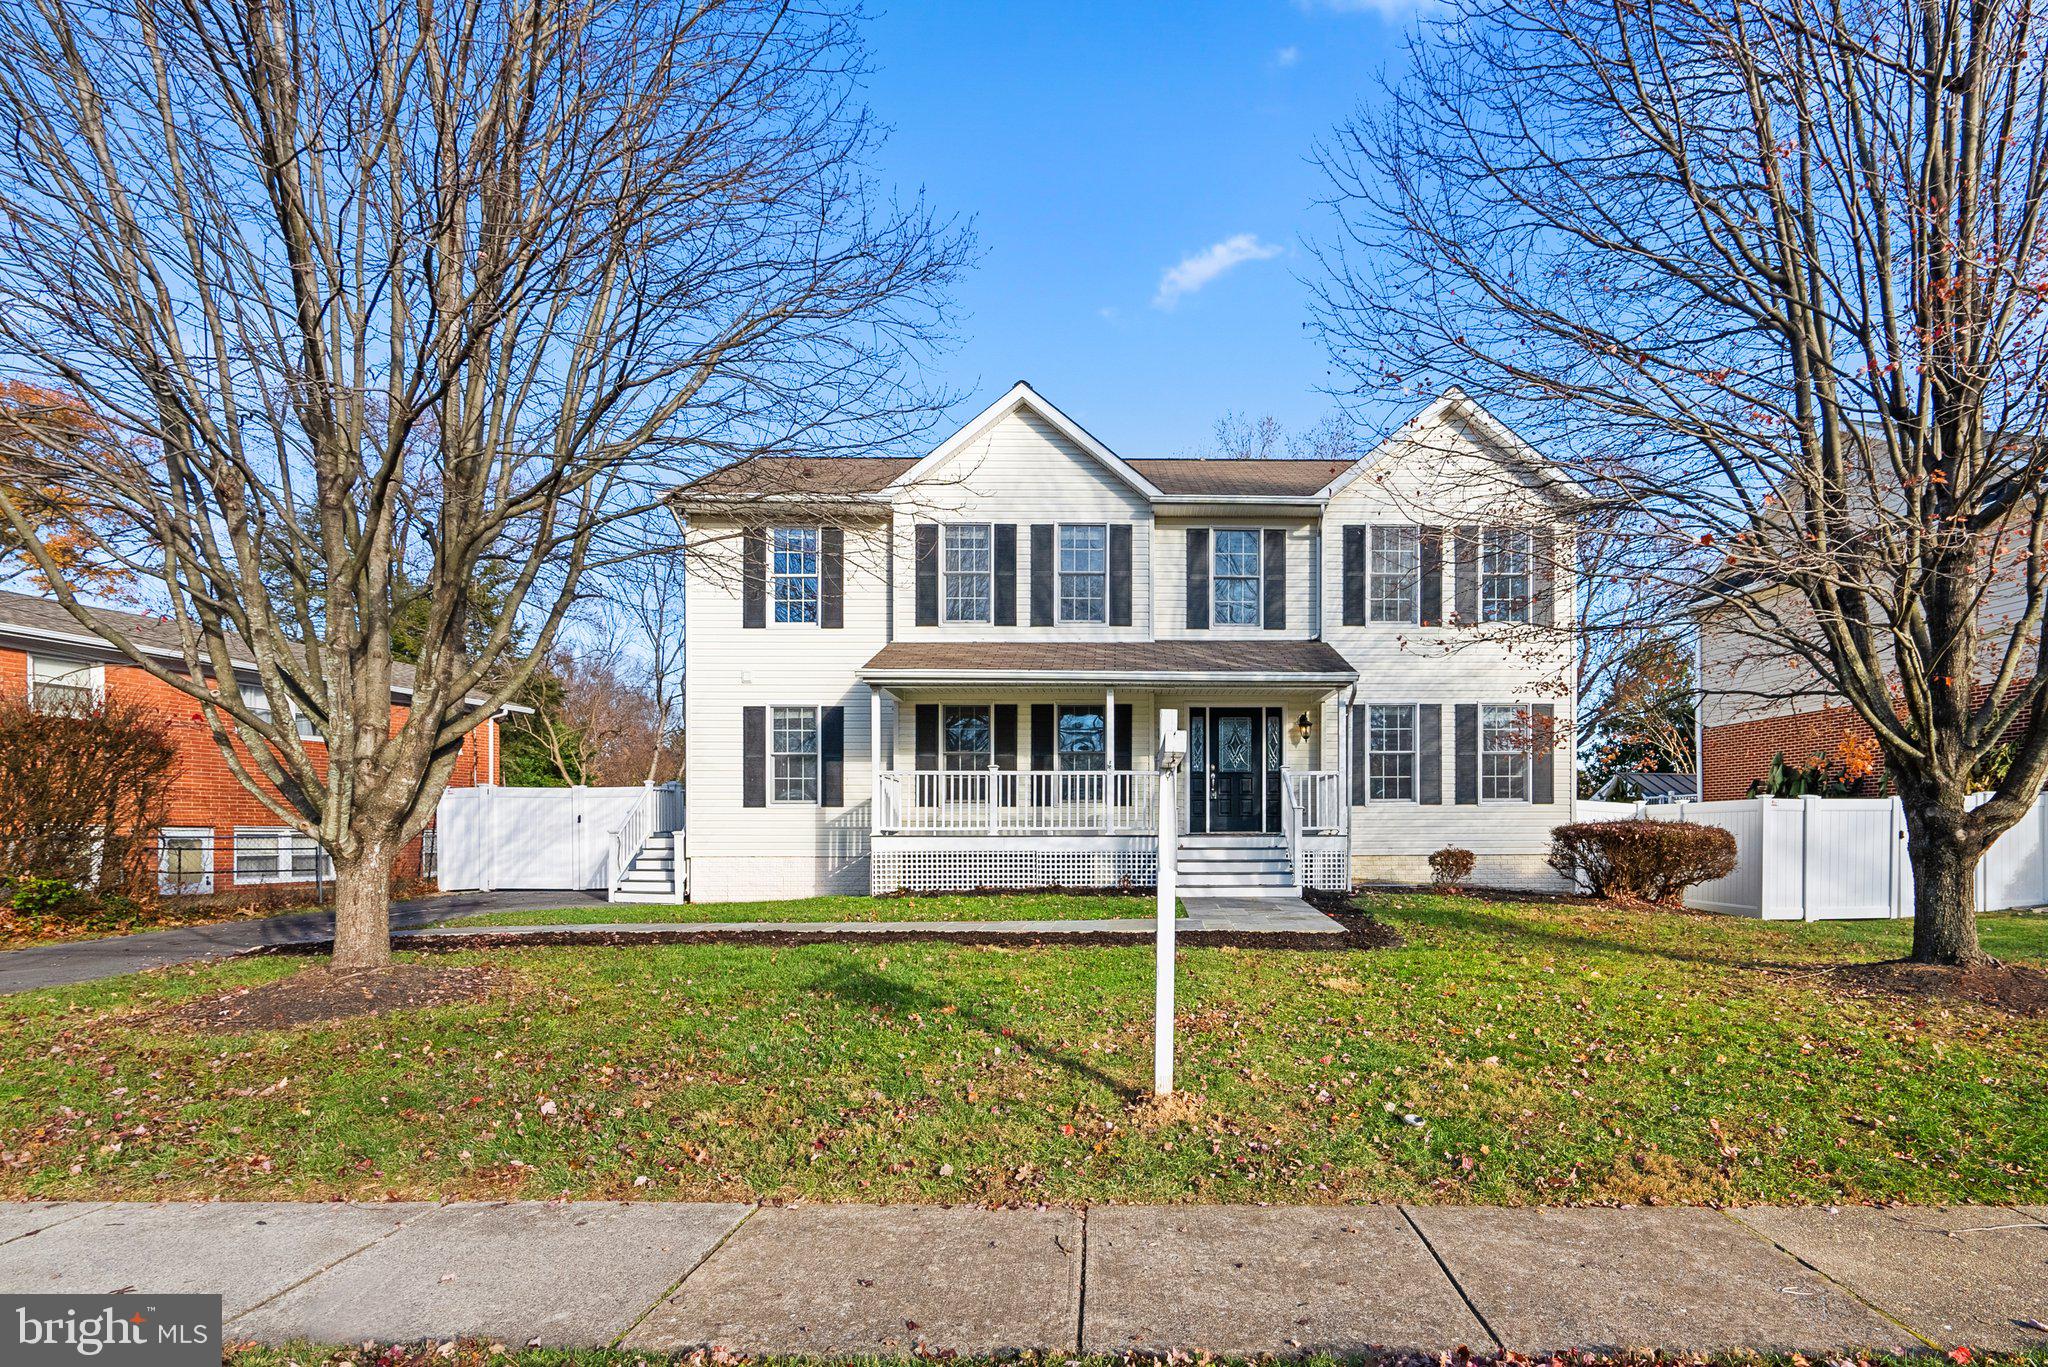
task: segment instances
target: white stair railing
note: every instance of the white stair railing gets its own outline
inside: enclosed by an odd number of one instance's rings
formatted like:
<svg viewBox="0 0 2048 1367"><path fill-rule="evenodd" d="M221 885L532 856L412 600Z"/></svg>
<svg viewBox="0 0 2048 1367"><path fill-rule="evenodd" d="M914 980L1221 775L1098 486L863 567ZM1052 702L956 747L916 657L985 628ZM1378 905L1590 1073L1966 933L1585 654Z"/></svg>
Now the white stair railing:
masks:
<svg viewBox="0 0 2048 1367"><path fill-rule="evenodd" d="M1343 832L1346 813L1346 804L1341 772L1335 771L1301 771L1287 770L1285 786L1294 793L1300 812L1303 831L1308 834L1334 834Z"/></svg>
<svg viewBox="0 0 2048 1367"><path fill-rule="evenodd" d="M609 832L611 843L607 884L607 901L616 900L628 870L646 844L650 833L655 789L651 784L646 785L621 825Z"/></svg>
<svg viewBox="0 0 2048 1367"><path fill-rule="evenodd" d="M1296 780L1306 776L1283 769L1281 786L1282 830L1293 889L1298 895L1304 886L1302 850L1303 810L1300 786Z"/></svg>

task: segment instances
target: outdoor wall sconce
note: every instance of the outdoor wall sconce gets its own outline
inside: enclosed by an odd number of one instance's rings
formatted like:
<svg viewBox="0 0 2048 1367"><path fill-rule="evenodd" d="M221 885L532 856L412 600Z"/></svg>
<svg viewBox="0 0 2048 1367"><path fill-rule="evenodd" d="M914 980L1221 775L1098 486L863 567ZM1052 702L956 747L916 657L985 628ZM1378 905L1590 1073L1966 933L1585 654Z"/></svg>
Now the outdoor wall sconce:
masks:
<svg viewBox="0 0 2048 1367"><path fill-rule="evenodd" d="M1294 729L1297 742L1305 744L1310 738L1313 732L1313 718L1309 712L1304 711L1296 721Z"/></svg>

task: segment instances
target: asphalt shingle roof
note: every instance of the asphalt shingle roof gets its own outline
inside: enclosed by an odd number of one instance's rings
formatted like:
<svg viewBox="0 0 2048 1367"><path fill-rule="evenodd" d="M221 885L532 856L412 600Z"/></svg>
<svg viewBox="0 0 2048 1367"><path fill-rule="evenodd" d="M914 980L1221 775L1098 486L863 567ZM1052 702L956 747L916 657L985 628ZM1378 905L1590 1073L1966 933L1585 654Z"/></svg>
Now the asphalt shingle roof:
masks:
<svg viewBox="0 0 2048 1367"><path fill-rule="evenodd" d="M1072 641L938 642L893 642L866 661L863 671L904 671L1017 673L1228 674L1291 674L1355 677L1355 669L1333 648L1322 641L1207 640L1185 641L1079 642Z"/></svg>

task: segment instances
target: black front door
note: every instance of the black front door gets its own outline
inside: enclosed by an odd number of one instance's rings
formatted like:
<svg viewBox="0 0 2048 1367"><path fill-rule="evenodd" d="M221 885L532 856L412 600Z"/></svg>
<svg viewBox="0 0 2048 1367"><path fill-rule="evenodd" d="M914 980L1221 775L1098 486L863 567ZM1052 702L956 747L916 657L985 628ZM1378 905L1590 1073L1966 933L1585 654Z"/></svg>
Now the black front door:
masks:
<svg viewBox="0 0 2048 1367"><path fill-rule="evenodd" d="M1213 832L1256 832L1262 830L1263 733L1261 713L1255 709L1214 709L1210 710L1208 818L1207 829Z"/></svg>

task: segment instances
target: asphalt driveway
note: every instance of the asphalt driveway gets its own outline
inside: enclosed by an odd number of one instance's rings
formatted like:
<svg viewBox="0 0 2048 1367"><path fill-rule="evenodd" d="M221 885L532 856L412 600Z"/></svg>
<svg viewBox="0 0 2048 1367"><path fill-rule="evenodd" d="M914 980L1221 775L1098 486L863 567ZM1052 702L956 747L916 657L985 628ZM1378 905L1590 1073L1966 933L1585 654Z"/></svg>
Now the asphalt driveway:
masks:
<svg viewBox="0 0 2048 1367"><path fill-rule="evenodd" d="M157 967L222 958L262 947L323 942L332 938L334 919L331 912L304 912L270 918L173 929L0 952L0 995L118 976ZM598 892L536 891L458 893L394 904L392 919L393 930L415 930L461 916L493 912L542 910L604 901Z"/></svg>

